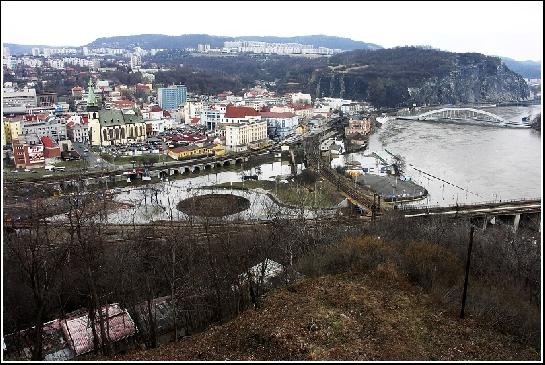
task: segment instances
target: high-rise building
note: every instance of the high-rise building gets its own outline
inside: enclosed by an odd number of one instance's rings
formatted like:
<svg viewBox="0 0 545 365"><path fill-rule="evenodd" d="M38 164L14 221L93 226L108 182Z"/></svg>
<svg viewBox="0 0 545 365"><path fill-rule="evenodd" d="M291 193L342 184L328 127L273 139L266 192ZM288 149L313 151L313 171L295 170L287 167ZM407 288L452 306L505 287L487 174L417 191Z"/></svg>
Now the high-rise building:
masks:
<svg viewBox="0 0 545 365"><path fill-rule="evenodd" d="M132 54L130 60L130 64L131 68L133 71L139 69L141 66L142 60L140 55L136 54Z"/></svg>
<svg viewBox="0 0 545 365"><path fill-rule="evenodd" d="M11 56L10 49L7 47L3 47L3 57L6 58L10 57Z"/></svg>
<svg viewBox="0 0 545 365"><path fill-rule="evenodd" d="M176 85L171 87L158 89L158 100L159 104L162 109L170 110L177 109L181 105L186 103L187 97L187 87L184 85Z"/></svg>
<svg viewBox="0 0 545 365"><path fill-rule="evenodd" d="M32 48L31 53L32 51L32 56L39 56L40 54L40 49L38 48Z"/></svg>

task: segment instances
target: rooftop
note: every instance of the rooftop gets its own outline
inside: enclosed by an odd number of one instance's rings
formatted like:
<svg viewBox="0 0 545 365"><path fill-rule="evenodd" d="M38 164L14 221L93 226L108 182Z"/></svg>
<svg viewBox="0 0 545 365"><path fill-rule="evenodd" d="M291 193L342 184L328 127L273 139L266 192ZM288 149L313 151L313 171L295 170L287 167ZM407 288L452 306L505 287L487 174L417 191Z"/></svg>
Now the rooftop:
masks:
<svg viewBox="0 0 545 365"><path fill-rule="evenodd" d="M260 113L253 108L251 107L245 107L227 106L225 116L225 118L244 118L250 116L260 116Z"/></svg>

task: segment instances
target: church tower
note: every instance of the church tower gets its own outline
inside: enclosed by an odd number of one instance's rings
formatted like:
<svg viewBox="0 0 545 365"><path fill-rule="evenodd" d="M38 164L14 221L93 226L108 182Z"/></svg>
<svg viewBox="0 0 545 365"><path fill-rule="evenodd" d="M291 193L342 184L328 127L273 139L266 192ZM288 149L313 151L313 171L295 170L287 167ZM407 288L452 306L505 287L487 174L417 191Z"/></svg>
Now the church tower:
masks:
<svg viewBox="0 0 545 365"><path fill-rule="evenodd" d="M88 112L94 112L99 110L98 101L96 96L94 92L94 89L93 84L91 78L89 79L88 88L87 109Z"/></svg>

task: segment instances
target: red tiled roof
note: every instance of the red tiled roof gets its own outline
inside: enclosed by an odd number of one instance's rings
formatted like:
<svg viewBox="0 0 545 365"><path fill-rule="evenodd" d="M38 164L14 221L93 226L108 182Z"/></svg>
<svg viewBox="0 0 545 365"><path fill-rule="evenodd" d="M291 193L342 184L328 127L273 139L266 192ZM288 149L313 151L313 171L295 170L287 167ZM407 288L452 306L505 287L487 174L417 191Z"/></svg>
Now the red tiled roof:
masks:
<svg viewBox="0 0 545 365"><path fill-rule="evenodd" d="M83 89L83 88L79 86L76 86L72 88L72 91L82 91Z"/></svg>
<svg viewBox="0 0 545 365"><path fill-rule="evenodd" d="M159 112L163 110L159 107L160 106L155 105L153 106L152 107L150 111L153 112Z"/></svg>
<svg viewBox="0 0 545 365"><path fill-rule="evenodd" d="M47 136L43 136L41 139L41 141L44 147L47 148L52 148L56 147L56 146L54 142L51 138Z"/></svg>
<svg viewBox="0 0 545 365"><path fill-rule="evenodd" d="M200 120L200 119L199 117L195 117L191 119L191 121L193 124L197 124Z"/></svg>
<svg viewBox="0 0 545 365"><path fill-rule="evenodd" d="M312 105L308 104L287 104L290 106L295 110L299 110L310 109L312 108Z"/></svg>
<svg viewBox="0 0 545 365"><path fill-rule="evenodd" d="M243 107L227 106L226 111L225 118L244 118L250 116L260 116L260 113L253 108L249 107Z"/></svg>
<svg viewBox="0 0 545 365"><path fill-rule="evenodd" d="M129 100L116 100L112 103L117 107L125 106L129 106L131 107L135 105L135 103Z"/></svg>
<svg viewBox="0 0 545 365"><path fill-rule="evenodd" d="M163 116L166 117L171 117L171 116L170 112L169 112L165 110L163 110Z"/></svg>
<svg viewBox="0 0 545 365"><path fill-rule="evenodd" d="M295 114L290 112L262 112L260 113L263 119L264 118L291 118L295 116Z"/></svg>

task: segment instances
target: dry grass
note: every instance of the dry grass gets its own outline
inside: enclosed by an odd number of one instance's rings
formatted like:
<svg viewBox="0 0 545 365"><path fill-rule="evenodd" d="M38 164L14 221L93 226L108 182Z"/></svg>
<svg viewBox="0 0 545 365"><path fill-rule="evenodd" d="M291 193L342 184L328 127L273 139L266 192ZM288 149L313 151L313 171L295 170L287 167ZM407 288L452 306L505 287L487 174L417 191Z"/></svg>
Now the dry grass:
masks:
<svg viewBox="0 0 545 365"><path fill-rule="evenodd" d="M500 333L472 318L461 320L455 315L445 310L419 288L413 285L398 272L393 264L381 263L366 274L352 272L303 280L287 288L276 290L265 298L263 308L257 311L249 310L234 320L178 342L169 344L157 349L136 351L116 358L117 360L362 360L538 360L540 355L532 348L518 343L513 337Z"/></svg>

